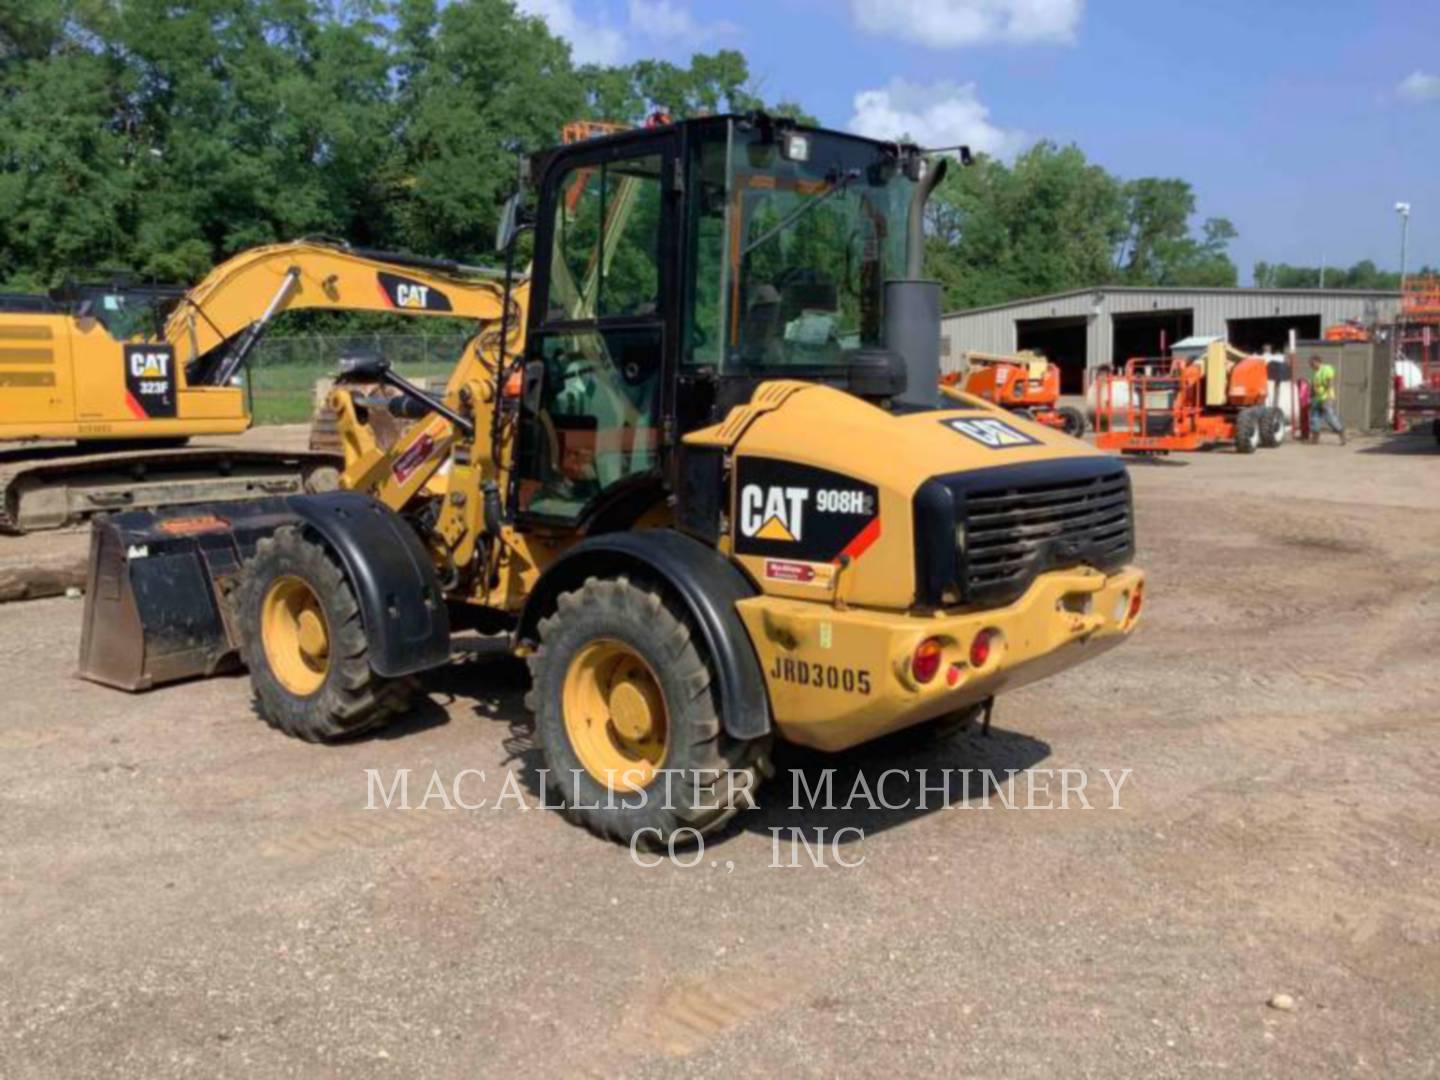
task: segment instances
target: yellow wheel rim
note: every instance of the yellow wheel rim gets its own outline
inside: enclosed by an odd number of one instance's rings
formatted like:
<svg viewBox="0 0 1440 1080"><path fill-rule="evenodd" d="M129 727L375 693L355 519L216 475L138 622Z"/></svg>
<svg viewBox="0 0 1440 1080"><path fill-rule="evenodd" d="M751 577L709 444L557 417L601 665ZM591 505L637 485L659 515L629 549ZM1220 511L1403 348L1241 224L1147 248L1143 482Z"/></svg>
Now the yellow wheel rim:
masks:
<svg viewBox="0 0 1440 1080"><path fill-rule="evenodd" d="M668 714L659 682L649 664L630 647L614 639L600 639L587 644L574 656L566 672L562 697L563 717L567 736L583 767L597 781L612 790L637 791L648 785L665 762L668 744Z"/></svg>
<svg viewBox="0 0 1440 1080"><path fill-rule="evenodd" d="M284 576L271 583L262 603L261 624L262 641L269 667L283 687L292 694L304 697L315 693L324 685L330 664L330 635L328 623L318 596L309 584L298 577Z"/></svg>

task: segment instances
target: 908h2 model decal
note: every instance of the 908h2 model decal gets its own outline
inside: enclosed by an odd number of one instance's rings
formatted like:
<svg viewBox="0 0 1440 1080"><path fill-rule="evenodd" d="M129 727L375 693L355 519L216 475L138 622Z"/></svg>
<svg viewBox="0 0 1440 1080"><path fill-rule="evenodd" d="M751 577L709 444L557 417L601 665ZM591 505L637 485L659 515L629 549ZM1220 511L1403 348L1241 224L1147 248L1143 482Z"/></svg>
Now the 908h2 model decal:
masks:
<svg viewBox="0 0 1440 1080"><path fill-rule="evenodd" d="M828 470L768 458L740 457L736 475L735 550L737 554L764 556L782 566L800 563L833 563L843 555L857 557L880 536L879 493L874 485Z"/></svg>

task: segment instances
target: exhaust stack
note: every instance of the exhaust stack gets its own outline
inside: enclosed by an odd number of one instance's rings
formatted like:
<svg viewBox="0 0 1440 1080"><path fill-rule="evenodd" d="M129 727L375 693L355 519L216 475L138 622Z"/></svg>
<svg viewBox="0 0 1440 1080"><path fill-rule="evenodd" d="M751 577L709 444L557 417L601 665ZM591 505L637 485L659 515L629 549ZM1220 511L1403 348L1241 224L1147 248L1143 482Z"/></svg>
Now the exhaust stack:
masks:
<svg viewBox="0 0 1440 1080"><path fill-rule="evenodd" d="M895 399L899 404L912 409L938 408L940 401L939 388L940 366L939 361L941 288L938 281L923 279L924 233L923 210L930 194L946 175L949 160L942 157L932 164L915 189L910 203L907 228L906 277L885 282L885 337L887 349L903 361L906 373L906 390Z"/></svg>

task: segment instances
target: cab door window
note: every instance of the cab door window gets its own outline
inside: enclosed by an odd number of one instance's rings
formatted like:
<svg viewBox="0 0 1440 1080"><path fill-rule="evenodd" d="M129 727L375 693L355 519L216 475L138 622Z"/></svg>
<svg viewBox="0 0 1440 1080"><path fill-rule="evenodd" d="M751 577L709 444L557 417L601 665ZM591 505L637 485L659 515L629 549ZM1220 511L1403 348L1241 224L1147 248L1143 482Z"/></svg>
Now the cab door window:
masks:
<svg viewBox="0 0 1440 1080"><path fill-rule="evenodd" d="M554 246L550 275L547 320L567 322L597 319L658 317L660 287L660 219L663 208L660 155L650 155L638 159L572 168L562 182L555 209Z"/></svg>
<svg viewBox="0 0 1440 1080"><path fill-rule="evenodd" d="M548 275L545 324L536 335L531 356L544 367L539 400L526 433L520 495L523 511L543 518L576 521L611 488L658 468L663 342L661 253L666 214L663 155L651 155L572 167L561 179L555 199L553 247Z"/></svg>

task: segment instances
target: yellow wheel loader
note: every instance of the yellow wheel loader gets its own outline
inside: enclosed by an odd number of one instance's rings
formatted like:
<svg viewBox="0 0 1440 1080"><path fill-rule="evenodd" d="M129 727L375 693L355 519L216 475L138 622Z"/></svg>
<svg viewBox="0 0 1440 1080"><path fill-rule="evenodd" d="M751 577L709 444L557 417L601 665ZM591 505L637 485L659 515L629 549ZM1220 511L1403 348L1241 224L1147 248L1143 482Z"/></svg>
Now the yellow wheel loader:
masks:
<svg viewBox="0 0 1440 1080"><path fill-rule="evenodd" d="M21 445L0 451L0 531L21 532L67 525L97 512L289 493L333 485L339 455L262 452L220 447L180 449L191 437L237 435L252 423L246 390L235 383L266 327L281 311L320 308L494 320L502 297L482 271L441 260L357 249L316 239L251 249L227 260L192 289L121 283L66 286L46 296L0 295L0 442L53 441L47 446Z"/></svg>
<svg viewBox="0 0 1440 1080"><path fill-rule="evenodd" d="M419 675L450 660L452 627L501 633L527 662L549 799L596 833L624 841L712 830L749 803L776 738L833 751L897 730L986 710L995 695L1094 657L1125 639L1141 614L1143 575L1133 567L1132 503L1125 465L1061 434L964 395L942 407L938 393L939 285L921 278L924 200L945 169L916 150L757 115L698 118L563 146L533 158L526 189L534 210L508 205L500 245L510 251L516 227L535 228L535 258L528 276L507 279L498 318L440 395L427 394L378 362L350 374L357 383L386 382L398 395L383 400L342 380L331 395L346 453L340 492L109 517L95 523L81 672L129 690L245 664L260 716L302 740L325 740L367 730L406 710ZM391 446L376 440L372 420L380 408L421 417Z"/></svg>

